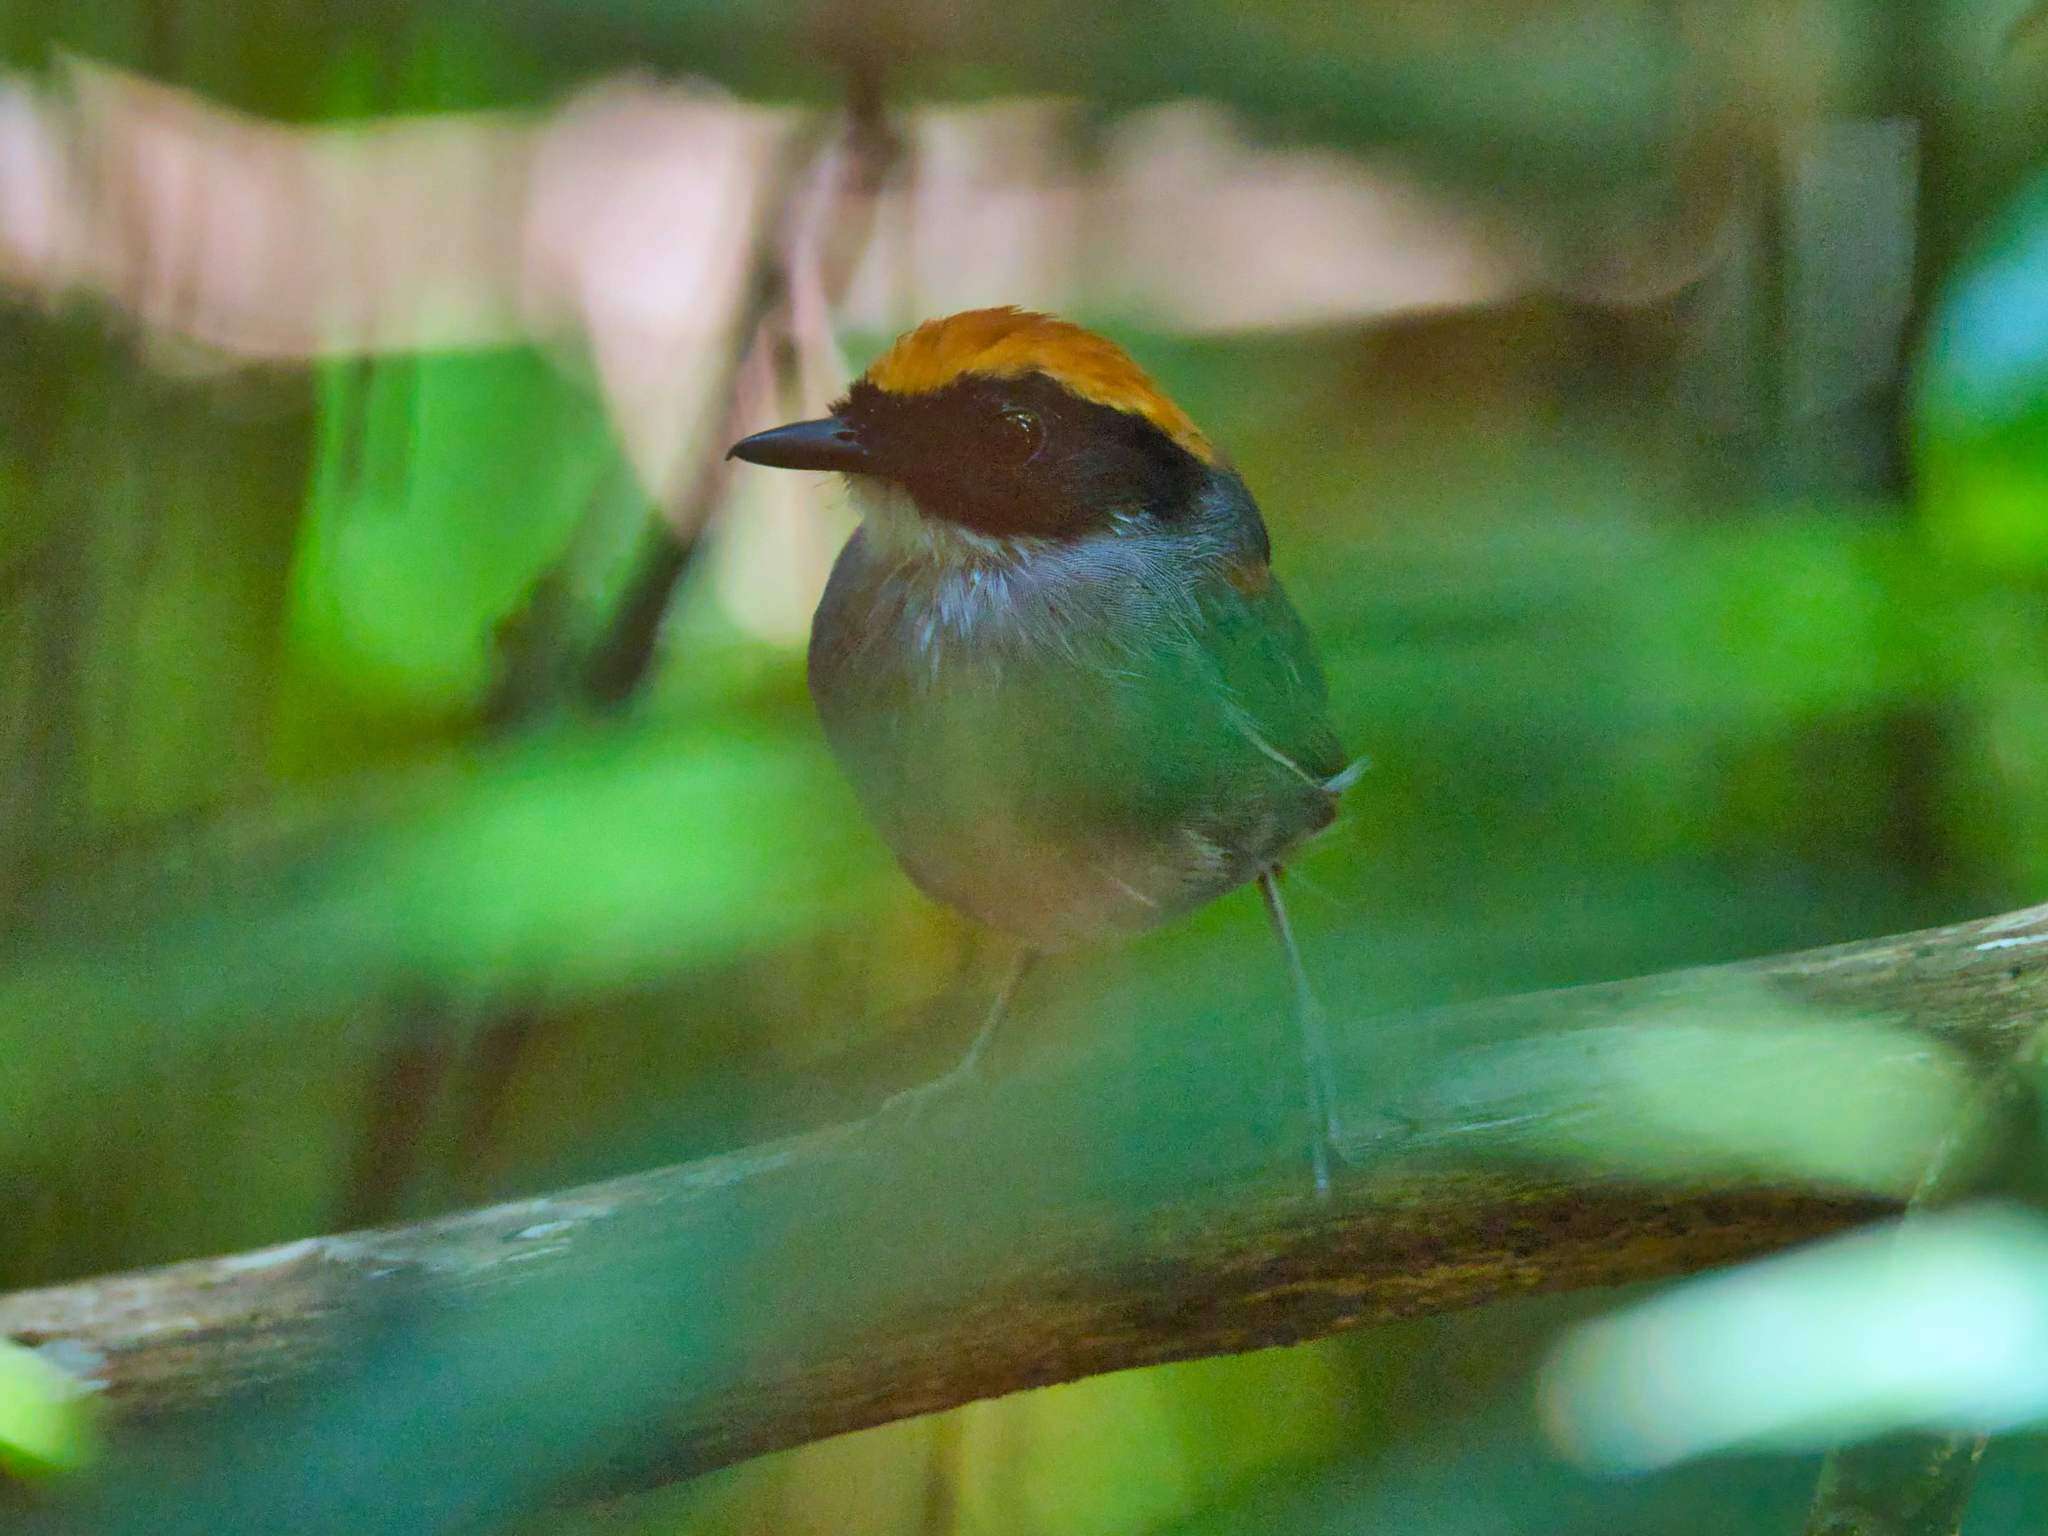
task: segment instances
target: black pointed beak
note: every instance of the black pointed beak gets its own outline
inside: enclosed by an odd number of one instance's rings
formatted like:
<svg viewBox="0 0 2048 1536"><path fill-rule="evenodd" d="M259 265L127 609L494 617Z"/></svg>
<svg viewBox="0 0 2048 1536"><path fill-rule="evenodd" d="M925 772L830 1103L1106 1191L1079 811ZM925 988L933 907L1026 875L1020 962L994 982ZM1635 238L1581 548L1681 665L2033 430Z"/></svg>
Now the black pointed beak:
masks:
<svg viewBox="0 0 2048 1536"><path fill-rule="evenodd" d="M729 449L727 456L769 467L831 471L858 472L871 469L872 461L851 427L835 416L815 420L803 421L757 433L740 440Z"/></svg>

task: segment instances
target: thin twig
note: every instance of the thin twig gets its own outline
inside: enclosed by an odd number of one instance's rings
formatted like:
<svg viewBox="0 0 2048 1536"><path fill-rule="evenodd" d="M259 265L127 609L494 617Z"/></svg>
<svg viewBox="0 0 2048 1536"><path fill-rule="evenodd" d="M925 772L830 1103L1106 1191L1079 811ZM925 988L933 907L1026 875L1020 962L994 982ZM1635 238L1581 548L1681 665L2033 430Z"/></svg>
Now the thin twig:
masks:
<svg viewBox="0 0 2048 1536"><path fill-rule="evenodd" d="M709 397L728 402L715 450L705 455L687 490L654 526L610 632L596 648L587 671L587 691L598 704L617 705L634 695L651 667L660 630L674 593L691 566L705 526L725 495L733 469L721 447L760 424L750 418L773 375L783 372L784 339L802 333L795 307L801 302L831 306L843 296L872 214L875 192L902 150L882 118L880 98L857 93L854 106L832 135L805 135L779 168L772 215L765 221L724 384Z"/></svg>

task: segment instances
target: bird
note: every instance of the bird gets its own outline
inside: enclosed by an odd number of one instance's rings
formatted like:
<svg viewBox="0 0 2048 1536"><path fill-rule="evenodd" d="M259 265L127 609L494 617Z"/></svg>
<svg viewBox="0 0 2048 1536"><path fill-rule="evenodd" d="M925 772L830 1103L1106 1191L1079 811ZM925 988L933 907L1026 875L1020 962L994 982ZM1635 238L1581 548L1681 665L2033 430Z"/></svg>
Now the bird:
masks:
<svg viewBox="0 0 2048 1536"><path fill-rule="evenodd" d="M901 334L821 417L747 435L727 455L758 466L843 474L859 524L837 556L812 622L807 659L808 684L827 743L866 814L911 880L930 897L1015 942L1015 958L973 1043L948 1079L971 1072L1036 956L1163 925L1231 891L1256 882L1286 963L1304 1046L1315 1192L1327 1198L1334 1127L1326 1029L1281 897L1279 874L1289 856L1330 824L1364 760L1348 757L1329 721L1328 689L1314 641L1273 571L1268 530L1249 488L1225 455L1115 341L1065 319L1009 305L931 319Z"/></svg>

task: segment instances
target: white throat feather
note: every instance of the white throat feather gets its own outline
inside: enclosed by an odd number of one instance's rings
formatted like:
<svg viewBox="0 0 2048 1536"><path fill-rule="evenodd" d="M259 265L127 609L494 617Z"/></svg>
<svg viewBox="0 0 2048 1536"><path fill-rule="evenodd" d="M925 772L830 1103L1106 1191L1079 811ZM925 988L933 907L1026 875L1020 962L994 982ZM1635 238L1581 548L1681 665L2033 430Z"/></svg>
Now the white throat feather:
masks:
<svg viewBox="0 0 2048 1536"><path fill-rule="evenodd" d="M910 492L895 482L871 475L849 474L845 476L853 508L864 525L872 548L891 559L920 563L942 571L1009 567L1053 541L1037 537L986 534L921 512Z"/></svg>

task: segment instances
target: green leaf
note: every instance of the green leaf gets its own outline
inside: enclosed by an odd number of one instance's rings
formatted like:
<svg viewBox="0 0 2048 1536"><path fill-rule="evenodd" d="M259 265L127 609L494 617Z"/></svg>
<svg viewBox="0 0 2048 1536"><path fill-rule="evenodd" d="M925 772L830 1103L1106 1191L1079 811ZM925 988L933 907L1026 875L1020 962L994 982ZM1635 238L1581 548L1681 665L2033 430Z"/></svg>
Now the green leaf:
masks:
<svg viewBox="0 0 2048 1536"><path fill-rule="evenodd" d="M17 1476L73 1471L92 1461L98 1449L90 1387L34 1350L0 1338L0 1469Z"/></svg>
<svg viewBox="0 0 2048 1536"><path fill-rule="evenodd" d="M292 575L287 629L293 689L285 709L286 757L332 765L336 742L415 726L475 719L498 676L496 638L562 556L591 505L624 473L614 440L597 404L536 352L521 349L331 366L322 377L320 430L313 490Z"/></svg>
<svg viewBox="0 0 2048 1536"><path fill-rule="evenodd" d="M2029 180L1948 283L1933 316L1921 361L1916 398L1915 438L1926 519L1944 547L2003 570L2026 574L2048 566L2048 522L2039 513L2048 496L2048 174Z"/></svg>
<svg viewBox="0 0 2048 1536"><path fill-rule="evenodd" d="M1579 1459L1609 1471L1642 1471L1734 1447L1804 1450L1906 1430L1997 1431L2048 1416L2048 1220L2014 1207L1985 1204L1867 1231L1675 1287L1654 1300L1569 1333L1547 1363L1540 1398L1553 1437Z"/></svg>

